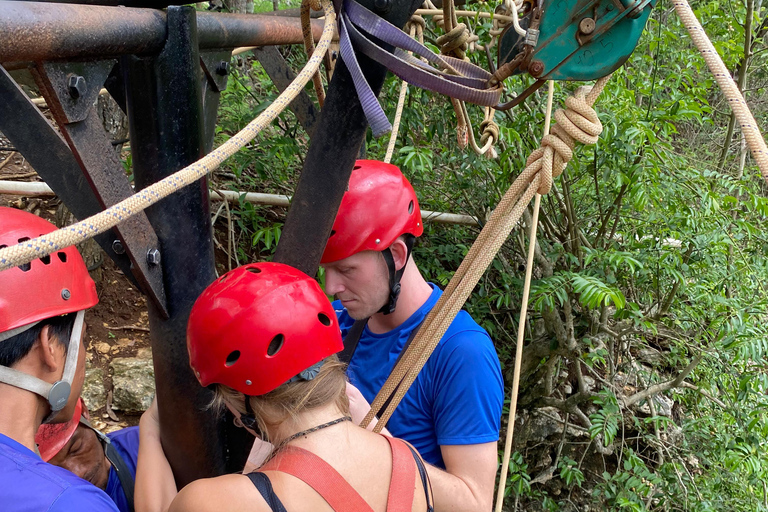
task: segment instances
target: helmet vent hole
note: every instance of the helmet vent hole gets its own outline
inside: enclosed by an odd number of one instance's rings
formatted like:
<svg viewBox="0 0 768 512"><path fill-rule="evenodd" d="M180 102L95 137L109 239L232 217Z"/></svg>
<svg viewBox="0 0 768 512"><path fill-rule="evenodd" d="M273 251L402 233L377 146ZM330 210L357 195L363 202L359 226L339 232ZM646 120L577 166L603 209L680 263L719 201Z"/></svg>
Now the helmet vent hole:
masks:
<svg viewBox="0 0 768 512"><path fill-rule="evenodd" d="M67 259L67 254L64 252L58 252L57 255L59 259L62 263L66 263Z"/></svg>
<svg viewBox="0 0 768 512"><path fill-rule="evenodd" d="M331 320L328 316L323 313L318 313L318 318L321 323L326 326L330 326L331 324Z"/></svg>
<svg viewBox="0 0 768 512"><path fill-rule="evenodd" d="M412 214L414 210L414 202L415 201L411 200L408 207L408 214Z"/></svg>
<svg viewBox="0 0 768 512"><path fill-rule="evenodd" d="M27 241L31 239L28 237L23 237L18 239L18 243L26 242Z"/></svg>
<svg viewBox="0 0 768 512"><path fill-rule="evenodd" d="M277 334L272 340L269 345L267 349L267 356L271 357L275 355L282 349L285 339L283 334Z"/></svg>
<svg viewBox="0 0 768 512"><path fill-rule="evenodd" d="M46 255L48 256L41 257L40 259L44 265L49 265L51 261L50 255Z"/></svg>
<svg viewBox="0 0 768 512"><path fill-rule="evenodd" d="M233 365L237 362L241 355L240 351L236 350L235 350L228 355L226 359L225 366L229 367Z"/></svg>
<svg viewBox="0 0 768 512"><path fill-rule="evenodd" d="M24 272L29 272L27 271L31 270L31 263L26 263L18 267L20 270Z"/></svg>
<svg viewBox="0 0 768 512"><path fill-rule="evenodd" d="M249 267L247 270L247 271L252 273L257 274L261 273L261 269L257 267Z"/></svg>
<svg viewBox="0 0 768 512"><path fill-rule="evenodd" d="M336 233L336 231L334 230L332 230L329 237L331 237L335 235Z"/></svg>
<svg viewBox="0 0 768 512"><path fill-rule="evenodd" d="M359 165L355 165L353 168L353 170L357 170L361 168L361 166Z"/></svg>

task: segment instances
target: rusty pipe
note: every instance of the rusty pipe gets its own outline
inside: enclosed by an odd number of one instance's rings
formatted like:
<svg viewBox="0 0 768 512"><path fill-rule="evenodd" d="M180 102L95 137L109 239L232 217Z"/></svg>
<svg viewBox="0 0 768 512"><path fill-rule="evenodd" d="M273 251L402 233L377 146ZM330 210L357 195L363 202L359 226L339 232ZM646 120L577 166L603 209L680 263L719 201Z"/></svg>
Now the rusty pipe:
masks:
<svg viewBox="0 0 768 512"><path fill-rule="evenodd" d="M0 62L29 61L87 58L103 58L130 54L145 55L158 53L162 48L166 38L166 14L158 10L150 9L0 0L0 32L3 36L3 43L0 47ZM300 19L268 17L256 15L208 13L197 12L198 34L201 49L226 49L243 46L298 44L303 42ZM322 31L322 21L312 20L313 33L317 41Z"/></svg>

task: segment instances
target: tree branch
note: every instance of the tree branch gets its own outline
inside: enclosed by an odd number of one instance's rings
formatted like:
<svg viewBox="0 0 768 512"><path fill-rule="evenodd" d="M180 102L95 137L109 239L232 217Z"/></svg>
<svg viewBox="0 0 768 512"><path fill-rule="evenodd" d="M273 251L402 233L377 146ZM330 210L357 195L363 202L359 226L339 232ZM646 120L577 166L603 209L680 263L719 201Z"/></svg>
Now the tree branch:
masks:
<svg viewBox="0 0 768 512"><path fill-rule="evenodd" d="M692 360L686 368L680 372L676 378L668 381L651 386L642 391L628 397L623 400L624 406L629 407L658 393L682 386L683 381L703 358L704 354L703 352Z"/></svg>

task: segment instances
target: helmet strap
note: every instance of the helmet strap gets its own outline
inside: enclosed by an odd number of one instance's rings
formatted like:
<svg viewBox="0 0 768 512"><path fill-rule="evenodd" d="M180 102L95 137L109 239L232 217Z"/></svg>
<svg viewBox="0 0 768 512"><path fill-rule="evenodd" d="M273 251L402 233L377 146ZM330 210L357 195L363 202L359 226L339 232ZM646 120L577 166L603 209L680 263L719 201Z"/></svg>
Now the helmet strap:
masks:
<svg viewBox="0 0 768 512"><path fill-rule="evenodd" d="M401 286L400 281L408 263L416 237L410 234L406 234L404 241L407 248L405 262L403 266L398 270L396 270L393 256L389 246L381 252L388 268L389 284L389 297L388 301L378 312L388 315L395 311L398 298L401 291Z"/></svg>
<svg viewBox="0 0 768 512"><path fill-rule="evenodd" d="M62 378L58 381L52 384L30 375L8 367L0 366L0 382L35 393L47 400L51 408L50 414L44 419L43 423L49 423L67 404L71 393L71 387L77 365L80 345L80 339L84 322L84 311L78 311L68 345Z"/></svg>

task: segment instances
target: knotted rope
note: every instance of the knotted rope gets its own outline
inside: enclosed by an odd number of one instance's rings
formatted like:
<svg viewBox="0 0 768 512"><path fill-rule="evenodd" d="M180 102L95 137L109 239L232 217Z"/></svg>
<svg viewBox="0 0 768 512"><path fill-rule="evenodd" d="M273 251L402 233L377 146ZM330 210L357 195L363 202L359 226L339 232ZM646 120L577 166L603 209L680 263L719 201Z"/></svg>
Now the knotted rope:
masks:
<svg viewBox="0 0 768 512"><path fill-rule="evenodd" d="M371 410L360 425L367 426L373 418L374 412L382 409L387 400L392 397L375 428L379 432L385 425L483 274L520 218L537 191L545 193L551 188L552 181L562 170L571 157L574 140L594 142L603 129L591 107L603 88L609 77L603 77L587 92L582 87L574 93L574 99L566 102L567 110L556 114L555 118L563 128L553 130L552 137L544 137L540 150L534 151L528 159L526 168L509 188L472 246L435 306L429 313L410 346L392 372L373 402Z"/></svg>
<svg viewBox="0 0 768 512"><path fill-rule="evenodd" d="M225 160L233 155L255 137L276 118L301 91L319 67L335 33L335 21L336 17L331 0L320 0L325 13L325 22L322 35L315 50L302 70L291 84L277 97L273 103L243 129L226 142L198 161L155 183L100 213L74 224L45 235L0 250L0 271L27 263L35 259L43 257L68 246L75 245L106 231L178 190L199 180L219 167Z"/></svg>

